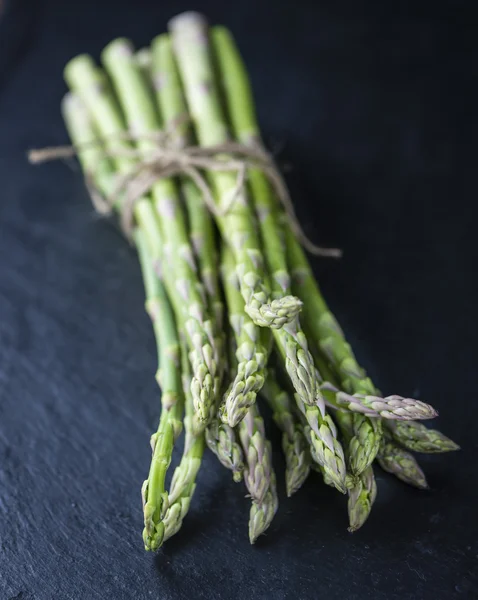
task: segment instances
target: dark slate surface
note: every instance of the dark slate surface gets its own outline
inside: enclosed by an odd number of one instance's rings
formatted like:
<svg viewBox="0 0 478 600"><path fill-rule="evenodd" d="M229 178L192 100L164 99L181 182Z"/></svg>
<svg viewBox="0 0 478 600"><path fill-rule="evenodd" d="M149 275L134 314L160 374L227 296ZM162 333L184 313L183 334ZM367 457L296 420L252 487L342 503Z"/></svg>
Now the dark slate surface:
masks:
<svg viewBox="0 0 478 600"><path fill-rule="evenodd" d="M24 159L28 147L67 142L58 107L65 88L60 75L65 62L79 51L98 52L113 37L126 34L142 46L165 27L168 17L191 6L181 1L107 0L18 2L1 27L0 138L0 600L239 599L473 598L477 596L476 485L477 304L476 273L478 50L470 3L437 3L420 11L410 3L398 3L394 14L370 2L360 15L353 2L196 2L195 6L234 29L251 72L264 130L271 145L283 144L281 158L295 166L289 178L307 232L319 241L344 247L345 257L340 264L313 262L325 291L365 366L383 391L417 395L440 409L439 426L464 447L460 454L422 459L433 490L421 494L378 472L379 497L369 524L353 537L346 532L345 501L313 477L296 497L283 501L269 533L252 549L246 535L248 501L208 453L205 459L193 507L181 533L155 557L142 551L140 487L149 463L148 438L158 419L158 395L154 380L155 346L143 305L142 283L134 255L114 230L94 217L78 172L60 164L33 168Z"/></svg>

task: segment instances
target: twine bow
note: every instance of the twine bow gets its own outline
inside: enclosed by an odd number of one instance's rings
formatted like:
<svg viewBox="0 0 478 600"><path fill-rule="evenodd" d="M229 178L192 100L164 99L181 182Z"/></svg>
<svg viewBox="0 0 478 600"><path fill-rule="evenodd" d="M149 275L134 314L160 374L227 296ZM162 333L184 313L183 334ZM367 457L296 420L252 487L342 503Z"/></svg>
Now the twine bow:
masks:
<svg viewBox="0 0 478 600"><path fill-rule="evenodd" d="M122 158L131 159L131 168L127 173L115 175L113 189L106 195L101 192L90 177L85 177L90 196L97 213L110 216L115 205L121 197L121 226L129 239L135 222L133 216L135 203L152 189L155 183L162 179L177 176L189 177L198 188L209 211L216 217L224 217L231 210L245 188L247 168L259 169L267 179L285 211L291 229L303 247L312 254L320 256L341 257L341 250L332 248L322 248L314 244L307 236L300 225L287 187L272 157L255 141L248 145L232 141L208 147L192 146L179 146L173 135L181 123L177 121L164 131L139 136L129 132L114 136L114 141L135 142L146 140L151 141L151 150L138 149L124 143L113 148L103 149L105 158ZM28 154L29 161L34 164L73 157L92 147L100 146L109 139L102 139L83 144L52 147L31 150ZM215 202L210 185L205 175L208 171L237 173L236 182L228 198L223 199L220 206Z"/></svg>

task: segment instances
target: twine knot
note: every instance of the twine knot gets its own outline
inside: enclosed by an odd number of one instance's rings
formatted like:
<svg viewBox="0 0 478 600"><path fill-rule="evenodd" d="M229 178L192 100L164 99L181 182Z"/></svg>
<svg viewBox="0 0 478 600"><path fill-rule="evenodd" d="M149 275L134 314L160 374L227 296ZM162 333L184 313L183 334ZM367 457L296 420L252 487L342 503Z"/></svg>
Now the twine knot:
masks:
<svg viewBox="0 0 478 600"><path fill-rule="evenodd" d="M28 154L29 161L34 164L73 157L93 146L101 146L105 159L131 159L131 166L126 173L114 175L112 189L105 195L94 182L94 176L86 175L85 180L92 202L97 212L103 215L111 215L115 204L121 199L121 223L124 234L130 239L134 225L134 209L136 202L150 192L156 182L166 178L181 176L191 179L198 188L209 211L216 217L223 217L231 211L239 197L245 196L247 168L258 169L264 174L284 209L290 226L301 245L312 254L322 256L341 257L341 250L318 247L308 238L299 223L285 182L271 155L267 153L257 139L247 144L231 141L206 147L192 145L180 147L175 134L186 118L182 116L164 130L145 135L137 135L130 131L113 136L115 141L135 143L142 141L150 141L150 150L136 148L129 144L119 144L113 148L104 148L103 143L109 139L96 140L83 144L32 149ZM206 175L207 171L236 173L236 182L228 197L216 202Z"/></svg>

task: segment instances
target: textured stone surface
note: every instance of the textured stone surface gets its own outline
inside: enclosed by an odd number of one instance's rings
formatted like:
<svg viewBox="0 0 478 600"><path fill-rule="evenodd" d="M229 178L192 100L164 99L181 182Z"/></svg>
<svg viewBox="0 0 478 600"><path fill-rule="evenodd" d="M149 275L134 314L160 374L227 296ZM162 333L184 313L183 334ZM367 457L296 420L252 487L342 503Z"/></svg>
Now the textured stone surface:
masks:
<svg viewBox="0 0 478 600"><path fill-rule="evenodd" d="M15 600L279 599L428 599L473 598L477 590L476 569L477 335L476 242L478 69L476 31L463 3L462 25L449 21L445 3L435 3L431 14L405 16L407 3L397 3L396 15L377 8L358 14L355 3L311 2L196 2L194 6L233 28L250 69L266 139L270 145L284 144L279 160L294 165L288 176L305 229L315 241L341 246L345 253L341 263L314 260L324 291L362 362L383 392L417 396L440 410L437 426L463 446L462 453L421 459L432 489L427 493L408 488L378 471L378 498L369 522L356 535L347 534L346 500L312 476L296 497L285 499L280 455L274 456L280 480L281 505L268 534L251 549L247 537L248 503L243 490L208 451L192 508L181 532L155 556L143 552L140 490L150 459L149 437L158 418L154 344L135 256L113 228L94 216L78 171L59 163L32 168L24 159L27 148L67 142L58 107L63 93L62 68L69 58L86 50L96 55L114 36L127 35L141 47L165 27L168 17L192 5L179 1L60 0L17 2L19 9L11 26L26 35L2 38L0 92L0 600ZM272 433L277 449L280 437Z"/></svg>

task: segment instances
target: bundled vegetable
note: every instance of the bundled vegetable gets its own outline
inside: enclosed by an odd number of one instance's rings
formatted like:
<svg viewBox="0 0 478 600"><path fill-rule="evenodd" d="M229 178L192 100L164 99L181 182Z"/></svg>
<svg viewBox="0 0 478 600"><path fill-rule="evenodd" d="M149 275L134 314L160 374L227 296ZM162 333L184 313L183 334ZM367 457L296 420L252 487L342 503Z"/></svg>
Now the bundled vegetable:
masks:
<svg viewBox="0 0 478 600"><path fill-rule="evenodd" d="M150 49L135 52L129 40L116 39L103 50L101 68L87 55L76 57L65 68L65 78L71 89L61 107L74 148L45 153L46 157L77 154L97 210L115 213L138 251L146 293L146 304L157 342L159 366L156 378L161 389L161 416L157 432L151 437L152 459L148 477L143 486L145 549L155 550L178 531L190 507L206 444L230 471L235 482L244 481L251 499L249 534L251 544L268 528L279 506L271 446L260 412L264 398L282 435L287 495L295 494L313 470L327 483L348 496L350 531L360 528L368 517L377 493L374 471L375 462L401 480L420 488L427 488L426 478L411 452L443 452L459 449L453 441L416 421L437 416L429 404L396 395L383 397L358 363L337 322L323 298L303 248L312 246L300 233L283 180L262 144L247 73L231 35L223 26L209 29L202 15L187 12L171 20L168 33L155 38ZM167 488L168 467L184 429L183 454ZM42 160L42 151L32 158Z"/></svg>

